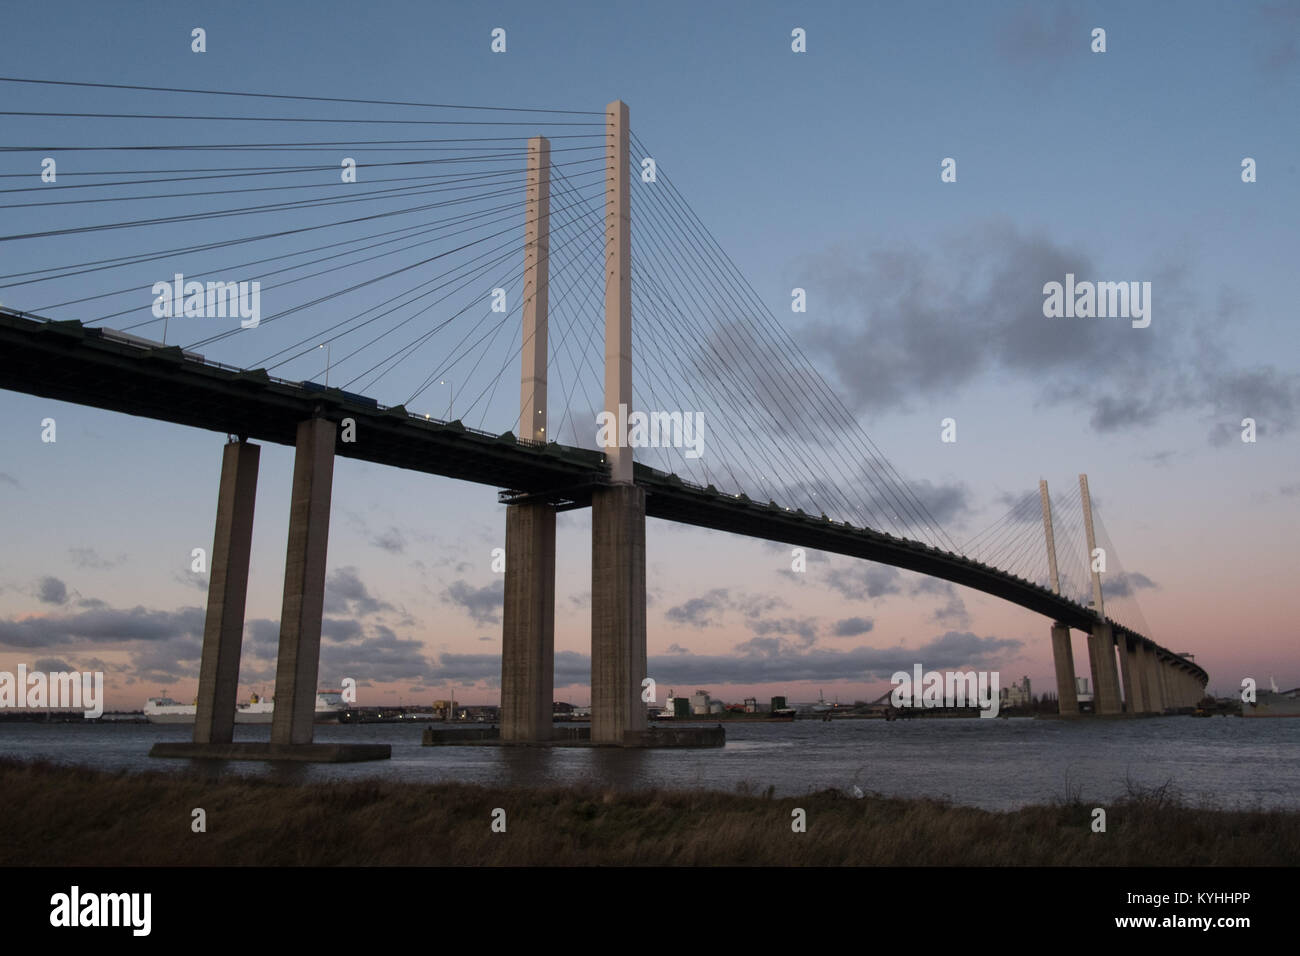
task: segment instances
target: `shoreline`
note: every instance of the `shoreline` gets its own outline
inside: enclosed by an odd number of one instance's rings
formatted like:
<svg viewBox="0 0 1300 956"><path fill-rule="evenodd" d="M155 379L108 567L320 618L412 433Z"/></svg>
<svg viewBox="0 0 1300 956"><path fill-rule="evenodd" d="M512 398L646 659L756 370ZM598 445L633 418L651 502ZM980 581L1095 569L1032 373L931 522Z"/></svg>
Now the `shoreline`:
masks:
<svg viewBox="0 0 1300 956"><path fill-rule="evenodd" d="M900 798L826 790L795 797L775 797L768 791L615 790L584 783L567 788L492 787L457 783L407 783L377 779L301 784L188 771L111 772L78 766L0 757L0 799L10 811L0 817L0 862L4 865L466 865L1103 866L1252 866L1300 864L1300 811L1215 809L1185 805L1165 788L1133 788L1122 799L1100 803L1067 799L1008 811L988 811L929 798ZM1095 806L1106 809L1106 833L1092 832ZM192 832L194 810L203 809L207 832ZM494 811L504 811L505 832L493 831ZM805 832L792 828L802 810Z"/></svg>

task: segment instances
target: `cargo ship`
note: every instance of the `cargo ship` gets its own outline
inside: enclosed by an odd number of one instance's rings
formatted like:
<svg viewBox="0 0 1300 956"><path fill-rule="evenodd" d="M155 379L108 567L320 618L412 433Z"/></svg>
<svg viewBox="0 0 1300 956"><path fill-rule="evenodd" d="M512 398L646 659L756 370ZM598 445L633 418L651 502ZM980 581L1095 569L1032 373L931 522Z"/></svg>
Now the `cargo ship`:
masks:
<svg viewBox="0 0 1300 956"><path fill-rule="evenodd" d="M197 702L185 705L166 696L149 698L144 707L144 715L150 723L168 723L191 724L196 720ZM235 724L268 724L272 722L274 700L260 697L255 692L247 702L236 704ZM338 722L347 705L343 700L341 690L318 690L315 705L315 723Z"/></svg>
<svg viewBox="0 0 1300 956"><path fill-rule="evenodd" d="M1271 691L1258 691L1256 703L1242 703L1241 711L1242 717L1300 717L1300 686L1287 691L1278 691L1275 683L1270 679Z"/></svg>

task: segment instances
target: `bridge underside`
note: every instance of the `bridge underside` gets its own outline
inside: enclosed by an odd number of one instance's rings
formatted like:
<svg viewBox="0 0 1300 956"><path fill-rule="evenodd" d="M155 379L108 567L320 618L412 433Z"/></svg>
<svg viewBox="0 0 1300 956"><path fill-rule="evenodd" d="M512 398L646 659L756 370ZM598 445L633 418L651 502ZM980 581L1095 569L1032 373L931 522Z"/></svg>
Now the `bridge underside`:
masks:
<svg viewBox="0 0 1300 956"><path fill-rule="evenodd" d="M385 408L368 399L333 389L273 379L261 370L241 370L206 362L174 348L144 348L114 340L76 322L46 322L0 309L0 388L283 445L296 445L303 421L353 419L357 441L335 440L332 454L495 486L506 504L537 503L557 511L586 506L609 489L608 469L600 452L558 445L519 441L510 433L497 436L410 414L402 407ZM634 481L644 492L644 515L863 559L922 573L999 597L1045 616L1058 625L1092 634L1101 623L1092 611L1037 584L958 555L912 541L684 483L673 476L637 464ZM1131 710L1193 706L1209 676L1199 666L1112 622L1105 622L1111 653L1118 644ZM1105 666L1093 674L1109 687Z"/></svg>

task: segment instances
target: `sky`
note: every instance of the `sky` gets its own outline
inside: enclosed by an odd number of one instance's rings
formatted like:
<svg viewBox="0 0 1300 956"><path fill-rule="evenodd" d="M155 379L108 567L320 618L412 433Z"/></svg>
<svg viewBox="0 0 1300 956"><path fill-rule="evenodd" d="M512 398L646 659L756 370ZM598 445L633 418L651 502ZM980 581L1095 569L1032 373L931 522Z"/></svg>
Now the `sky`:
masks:
<svg viewBox="0 0 1300 956"><path fill-rule="evenodd" d="M539 4L339 3L109 5L69 0L58 22L30 4L8 13L5 77L334 97L601 112L615 98L628 102L634 131L774 317L959 543L970 539L1045 479L1060 502L1085 472L1152 639L1206 667L1212 692L1233 694L1244 677L1300 685L1295 577L1300 526L1300 347L1295 300L1300 3L781 3ZM223 435L0 391L0 668L104 670L110 708L134 709L162 690L187 701L196 690L207 577L191 570L193 548L211 548ZM986 595L865 562L814 553L797 574L788 547L648 520L648 664L662 692L707 689L721 698L875 699L896 669L982 669L1052 690L1050 621ZM361 704L426 704L451 692L465 703L496 703L500 675L501 583L491 552L504 544L504 509L492 488L338 458L335 466L320 684L357 679ZM45 117L51 111L397 118L400 109L1 83L5 116L2 188L37 191L41 157L56 156L62 185L85 171L176 164L176 154L79 153L85 144L231 142L223 121ZM283 575L292 449L262 447L240 696L272 688ZM577 510L558 516L555 698L589 701L590 514ZM2 275L203 241L235 226L211 222L0 241ZM168 278L194 261L178 256L164 263L20 286L0 277L0 304L58 318L100 319L106 300L72 301ZM1151 323L1044 317L1043 286L1070 273L1082 280L1151 282ZM409 408L437 416L500 376L507 383L464 421L497 432L514 426L510 350L484 348L486 365L457 369L449 389L430 381ZM243 367L335 320L331 305L200 351ZM19 209L31 192L5 196L0 236L112 221L116 211L85 204ZM576 401L553 385L549 415L578 442L600 380L575 362L557 380L580 380ZM435 345L366 393L395 405L440 365ZM592 135L589 116L533 113L539 131ZM319 136L322 129L246 124L239 136ZM322 377L319 352L274 371L292 380ZM332 345L331 384L366 370ZM633 250L653 243L634 207ZM140 291L141 335L160 338ZM202 153L214 165L248 162L246 154ZM1074 635L1077 674L1088 674L1083 635ZM806 290L807 312L791 311L792 288ZM41 441L44 418L57 420L57 441ZM493 29L506 30L506 52L491 52ZM192 28L206 30L206 52L192 51ZM178 321L168 342L202 333ZM956 420L957 441L941 441L943 419ZM944 158L955 159L956 181L941 181ZM1256 421L1256 441L1241 441L1244 418ZM806 52L791 50L794 29L806 31ZM1094 29L1105 29L1105 52L1092 52Z"/></svg>

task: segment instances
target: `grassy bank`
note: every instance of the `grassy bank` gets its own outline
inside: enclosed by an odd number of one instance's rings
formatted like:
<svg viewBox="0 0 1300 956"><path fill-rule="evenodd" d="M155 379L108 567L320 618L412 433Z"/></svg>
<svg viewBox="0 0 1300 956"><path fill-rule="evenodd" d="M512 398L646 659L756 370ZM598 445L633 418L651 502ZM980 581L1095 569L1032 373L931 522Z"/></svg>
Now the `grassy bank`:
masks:
<svg viewBox="0 0 1300 956"><path fill-rule="evenodd" d="M455 784L415 784L375 781L297 786L228 777L213 782L177 773L125 774L0 759L0 864L77 865L447 865L955 865L1293 865L1300 862L1300 812L1226 811L1185 806L1164 790L1131 790L1122 801L1100 804L1070 800L1001 814L936 801L850 796L833 790L795 798L715 792L653 791L624 794L598 789L504 789ZM1092 833L1090 824L1096 804L1107 810L1107 833ZM807 811L807 833L791 832L792 809ZM206 810L207 833L191 832L192 809ZM492 810L506 810L506 833L491 832Z"/></svg>

